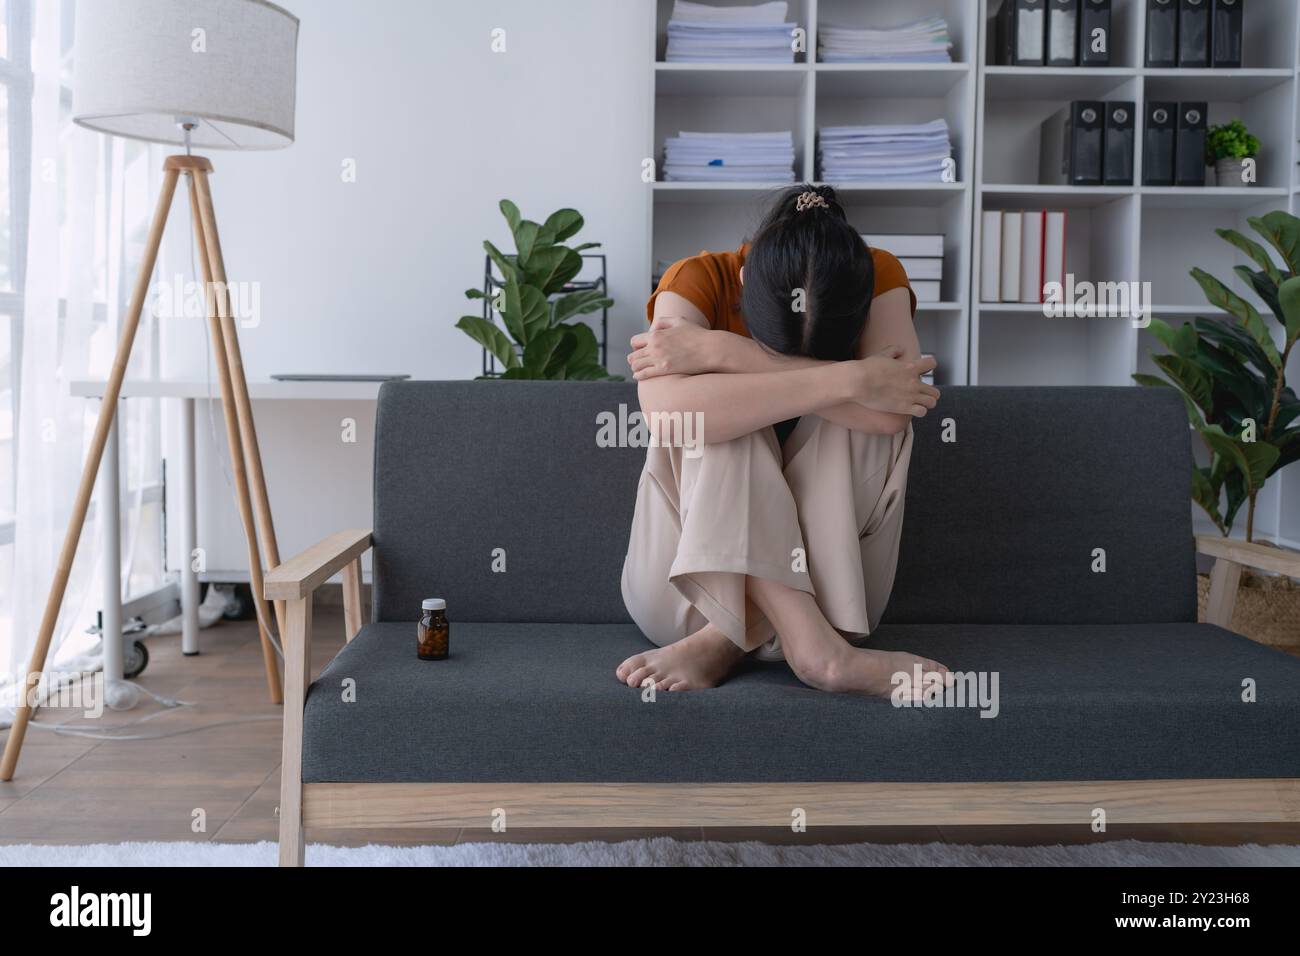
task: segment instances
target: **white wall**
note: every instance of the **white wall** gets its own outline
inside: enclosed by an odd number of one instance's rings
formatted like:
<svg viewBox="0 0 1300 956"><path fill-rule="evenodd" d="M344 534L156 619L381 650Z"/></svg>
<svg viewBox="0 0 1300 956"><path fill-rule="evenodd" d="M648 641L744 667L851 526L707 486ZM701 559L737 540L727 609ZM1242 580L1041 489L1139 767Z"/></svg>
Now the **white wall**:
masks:
<svg viewBox="0 0 1300 956"><path fill-rule="evenodd" d="M281 372L399 372L426 379L470 378L480 372L480 349L452 325L461 314L477 311L462 294L482 282L482 239L510 243L497 200L512 197L528 218L541 219L560 206L574 206L587 218L579 240L601 241L609 257L611 368L620 373L627 339L639 323L647 288L647 207L639 163L649 152L651 0L283 0L300 19L296 144L286 150L262 153L214 153L213 187L229 278L260 283L261 325L240 331L245 365L250 380ZM352 408L264 402L255 407L283 554L292 553L333 528L369 523L372 406ZM200 415L200 543L207 547L209 568L246 568L238 519L212 451L206 417ZM203 378L205 355L198 324L164 323L164 375ZM180 202L168 236L162 277L189 266L187 216ZM341 443L339 420L355 416L362 430L356 446ZM493 29L505 29L506 53L491 52ZM355 159L356 183L342 181L343 162ZM218 451L224 457L224 434L217 418ZM295 486L305 477L316 481L306 492Z"/></svg>

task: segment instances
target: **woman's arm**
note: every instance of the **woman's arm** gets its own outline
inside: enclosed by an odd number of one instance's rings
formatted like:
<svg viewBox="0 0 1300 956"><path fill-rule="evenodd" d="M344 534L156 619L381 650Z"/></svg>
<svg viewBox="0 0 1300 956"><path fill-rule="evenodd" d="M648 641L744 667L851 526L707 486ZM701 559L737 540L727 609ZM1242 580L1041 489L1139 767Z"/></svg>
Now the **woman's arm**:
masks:
<svg viewBox="0 0 1300 956"><path fill-rule="evenodd" d="M830 363L802 363L755 372L727 372L691 371L694 360L683 362L679 372L656 368L653 376L639 376L639 397L643 413L655 428L655 413L700 414L705 443L727 441L787 419L852 404L903 422L892 430L900 430L912 416L923 415L934 403L937 392L919 381L924 362L902 360L896 352L870 355L858 360ZM701 312L681 296L664 291L656 299L655 320L661 327L650 335L676 330L676 337L714 335ZM633 340L635 350L630 360L636 370L636 352L644 349ZM716 356L701 355L699 363L716 361ZM845 416L859 414L855 408L846 408Z"/></svg>
<svg viewBox="0 0 1300 956"><path fill-rule="evenodd" d="M766 373L825 368L838 364L799 356L787 356L767 350L750 338L724 331L708 329L707 319L692 303L672 293L662 292L656 302L655 323L651 331L632 338L633 351L628 360L636 378L643 383L668 374L682 376L721 373L743 376ZM895 345L898 351L890 355L914 366L916 377L934 368L933 358L922 359L912 320L908 290L899 287L874 299L865 331L858 344L858 358L865 359ZM857 401L842 401L835 404L803 410L785 417L813 413L850 429L871 434L893 434L905 429L912 416L869 408ZM939 392L924 385L936 398Z"/></svg>

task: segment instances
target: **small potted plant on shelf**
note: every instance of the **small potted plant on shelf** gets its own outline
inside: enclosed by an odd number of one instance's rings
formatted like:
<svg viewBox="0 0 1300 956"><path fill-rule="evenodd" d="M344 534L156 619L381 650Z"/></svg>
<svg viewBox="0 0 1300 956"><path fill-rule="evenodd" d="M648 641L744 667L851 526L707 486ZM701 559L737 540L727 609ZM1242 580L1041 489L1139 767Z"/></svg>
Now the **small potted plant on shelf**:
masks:
<svg viewBox="0 0 1300 956"><path fill-rule="evenodd" d="M1300 458L1300 399L1286 381L1287 363L1300 337L1300 220L1282 210L1246 220L1280 255L1280 265L1262 245L1232 229L1217 229L1216 233L1255 263L1256 269L1240 264L1233 270L1267 307L1278 332L1255 306L1199 267L1190 271L1210 303L1228 315L1196 318L1177 327L1153 317L1149 330L1169 352L1151 357L1163 376L1136 374L1134 378L1140 385L1176 388L1184 399L1189 419L1208 451L1208 464L1192 466L1192 497L1226 538L1245 507L1245 541L1254 541L1257 500L1268 479ZM1242 576L1233 622L1233 629L1263 643L1300 647L1300 589L1287 577ZM1208 576L1201 575L1200 594L1203 614L1209 590Z"/></svg>
<svg viewBox="0 0 1300 956"><path fill-rule="evenodd" d="M1206 164L1214 166L1217 185L1221 187L1252 185L1256 178L1245 174L1247 160L1255 160L1260 148L1260 141L1250 133L1242 120L1234 119L1228 123L1214 126L1209 129L1206 142Z"/></svg>
<svg viewBox="0 0 1300 956"><path fill-rule="evenodd" d="M600 245L588 242L571 247L563 243L581 229L585 220L575 209L560 209L541 223L523 219L515 203L503 199L498 205L511 230L516 251L507 255L488 240L483 243L490 261L484 289L468 289L465 297L484 300L484 315L463 315L455 325L481 345L500 366L500 371L486 369L482 378L574 380L607 380L620 378L609 374L600 360L600 345L591 327L576 318L607 309L614 301L605 295L604 281L578 283L574 281L583 267L582 251ZM500 278L491 273L494 265Z"/></svg>

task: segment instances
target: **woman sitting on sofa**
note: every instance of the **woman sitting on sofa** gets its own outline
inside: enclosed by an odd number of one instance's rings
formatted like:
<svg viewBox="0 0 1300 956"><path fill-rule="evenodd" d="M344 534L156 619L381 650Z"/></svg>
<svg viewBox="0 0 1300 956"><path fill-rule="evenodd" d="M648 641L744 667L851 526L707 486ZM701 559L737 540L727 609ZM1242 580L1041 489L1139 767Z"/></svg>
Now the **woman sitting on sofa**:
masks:
<svg viewBox="0 0 1300 956"><path fill-rule="evenodd" d="M849 222L831 187L803 184L782 193L751 240L733 252L705 253L679 261L665 273L647 305L650 330L634 337L628 361L637 380L640 407L659 443L647 449L621 585L631 618L657 648L626 659L615 672L628 686L674 691L716 687L747 654L786 661L803 682L818 689L889 696L897 672L947 672L943 665L914 655L855 647L875 629L887 603L895 574L912 437L911 421L934 407L940 392L920 379L936 362L921 355L913 323L915 300L900 262L885 250L870 249ZM671 434L685 418L701 423L703 435Z"/></svg>

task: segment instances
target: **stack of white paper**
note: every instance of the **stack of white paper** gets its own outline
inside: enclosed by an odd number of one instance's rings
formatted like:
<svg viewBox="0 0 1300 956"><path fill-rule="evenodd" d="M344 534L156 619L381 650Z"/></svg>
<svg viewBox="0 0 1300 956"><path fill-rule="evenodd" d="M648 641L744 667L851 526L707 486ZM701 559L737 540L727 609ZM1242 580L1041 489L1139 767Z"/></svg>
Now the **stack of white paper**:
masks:
<svg viewBox="0 0 1300 956"><path fill-rule="evenodd" d="M664 177L666 181L717 181L788 182L794 179L793 165L795 156L792 133L788 131L762 133L726 133L682 132L665 140L665 156Z"/></svg>
<svg viewBox="0 0 1300 956"><path fill-rule="evenodd" d="M890 29L858 29L826 25L818 28L818 42L821 61L826 63L884 61L907 62L946 62L951 60L949 49L951 45L946 22L943 17L933 17Z"/></svg>
<svg viewBox="0 0 1300 956"><path fill-rule="evenodd" d="M822 179L831 182L899 181L943 181L946 162L953 154L946 120L938 119L924 124L824 127L819 130L818 154Z"/></svg>
<svg viewBox="0 0 1300 956"><path fill-rule="evenodd" d="M794 48L792 32L798 24L786 21L788 4L783 0L750 6L716 7L684 0L676 0L667 27L666 61L673 62L722 61L729 62L794 62Z"/></svg>
<svg viewBox="0 0 1300 956"><path fill-rule="evenodd" d="M870 248L883 249L897 257L905 272L918 303L942 301L941 289L943 272L944 234L910 234L863 234L862 238Z"/></svg>

